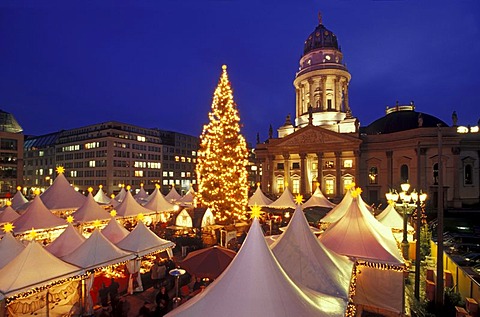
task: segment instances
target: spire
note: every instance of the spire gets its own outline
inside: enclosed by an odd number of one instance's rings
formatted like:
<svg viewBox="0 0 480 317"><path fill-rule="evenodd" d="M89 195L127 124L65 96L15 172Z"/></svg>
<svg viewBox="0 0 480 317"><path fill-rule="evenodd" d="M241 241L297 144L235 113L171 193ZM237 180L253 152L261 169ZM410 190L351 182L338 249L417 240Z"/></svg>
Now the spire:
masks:
<svg viewBox="0 0 480 317"><path fill-rule="evenodd" d="M322 14L319 10L318 15L319 26L320 25L324 24L323 23L322 18Z"/></svg>

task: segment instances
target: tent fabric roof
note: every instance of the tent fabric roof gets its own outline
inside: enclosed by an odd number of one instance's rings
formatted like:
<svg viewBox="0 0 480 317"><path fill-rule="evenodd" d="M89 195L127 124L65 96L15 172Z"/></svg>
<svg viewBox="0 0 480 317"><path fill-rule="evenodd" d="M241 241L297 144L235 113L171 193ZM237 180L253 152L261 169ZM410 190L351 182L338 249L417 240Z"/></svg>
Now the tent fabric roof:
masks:
<svg viewBox="0 0 480 317"><path fill-rule="evenodd" d="M109 204L111 200L112 199L108 197L102 189L99 189L95 195L94 198L95 201L100 204Z"/></svg>
<svg viewBox="0 0 480 317"><path fill-rule="evenodd" d="M51 210L59 210L78 209L84 202L86 198L80 193L76 191L70 184L65 177L63 173L59 173L55 179L52 185L45 190L40 196L40 197L47 208Z"/></svg>
<svg viewBox="0 0 480 317"><path fill-rule="evenodd" d="M9 232L7 232L0 241L0 252L1 256L0 259L0 268L2 268L6 265L18 255L26 247Z"/></svg>
<svg viewBox="0 0 480 317"><path fill-rule="evenodd" d="M174 186L172 186L171 190L169 192L165 197L167 200L168 201L172 203L177 202L183 197L176 191L176 190Z"/></svg>
<svg viewBox="0 0 480 317"><path fill-rule="evenodd" d="M10 297L14 295L22 293L36 287L44 285L54 281L72 277L81 274L82 270L75 266L64 262L48 252L36 241L31 241L17 256L0 270L0 291L4 297Z"/></svg>
<svg viewBox="0 0 480 317"><path fill-rule="evenodd" d="M330 210L320 221L323 223L333 223L337 221L344 216L350 205L352 201L352 196L349 191L347 191L340 203Z"/></svg>
<svg viewBox="0 0 480 317"><path fill-rule="evenodd" d="M115 208L117 212L117 216L124 217L134 217L141 213L145 215L155 213L155 212L142 206L133 198L132 194L128 191L125 196L125 197L121 203Z"/></svg>
<svg viewBox="0 0 480 317"><path fill-rule="evenodd" d="M312 232L299 204L295 211L284 233L270 246L277 260L293 281L316 291L333 296L343 298L347 303L349 296L349 289L353 267L354 263L346 257L335 253L326 248L317 238Z"/></svg>
<svg viewBox="0 0 480 317"><path fill-rule="evenodd" d="M403 232L403 224L404 226L403 217L397 211L394 205L393 204L389 204L381 213L376 216L376 219L385 226L393 229L400 230ZM407 223L407 231L413 231L414 229L411 225Z"/></svg>
<svg viewBox="0 0 480 317"><path fill-rule="evenodd" d="M155 212L158 212L173 211L176 205L174 204L169 203L161 193L159 189L157 187L150 196L149 195L148 202L142 207L144 207Z"/></svg>
<svg viewBox="0 0 480 317"><path fill-rule="evenodd" d="M360 200L352 197L352 201L344 216L336 222L331 224L319 238L324 245L335 252L358 259L360 259L372 262L386 263L394 265L404 265L404 260L400 253L390 228L388 228L378 222Z"/></svg>
<svg viewBox="0 0 480 317"><path fill-rule="evenodd" d="M124 199L127 193L127 192L123 186L120 191L114 198L117 202L122 202Z"/></svg>
<svg viewBox="0 0 480 317"><path fill-rule="evenodd" d="M135 200L139 202L140 204L143 200L143 203L149 196L147 192L145 190L143 186L142 185L138 193L134 196Z"/></svg>
<svg viewBox="0 0 480 317"><path fill-rule="evenodd" d="M73 224L68 224L67 228L52 242L45 247L45 249L54 255L60 258L70 253L82 244L86 240L84 236L79 233L72 225Z"/></svg>
<svg viewBox="0 0 480 317"><path fill-rule="evenodd" d="M24 197L24 196L21 191L17 191L13 197L11 201L12 203L11 207L15 210L16 210L29 201Z"/></svg>
<svg viewBox="0 0 480 317"><path fill-rule="evenodd" d="M185 227L193 227L193 222L192 218L188 212L187 209L184 209L180 211L176 217L175 224L176 226Z"/></svg>
<svg viewBox="0 0 480 317"><path fill-rule="evenodd" d="M95 229L89 238L85 240L82 244L70 253L62 257L62 260L88 270L123 262L134 258L136 256L132 253L120 249L111 242L97 229Z"/></svg>
<svg viewBox="0 0 480 317"><path fill-rule="evenodd" d="M67 224L64 219L60 218L56 216L45 206L43 202L40 198L40 196L36 196L33 200L29 205L22 215L13 222L14 227L13 231L17 234L32 230L32 228L39 229L46 229L58 227L66 226Z"/></svg>
<svg viewBox="0 0 480 317"><path fill-rule="evenodd" d="M182 197L181 197L179 201L180 201L181 205L193 205L194 200L194 196L195 192L194 192L193 188L190 188L188 192Z"/></svg>
<svg viewBox="0 0 480 317"><path fill-rule="evenodd" d="M134 229L123 239L116 244L119 248L127 251L134 252L138 256L143 256L150 253L165 250L169 248L172 248L176 245L172 242L167 240L162 239L159 237L149 229L146 226L142 221L139 221Z"/></svg>
<svg viewBox="0 0 480 317"><path fill-rule="evenodd" d="M256 205L261 207L265 207L271 204L273 201L267 197L265 195L260 188L260 186L258 186L254 193L248 200L248 206L252 206Z"/></svg>
<svg viewBox="0 0 480 317"><path fill-rule="evenodd" d="M288 188L287 186L284 191L280 197L268 206L268 207L281 209L284 208L290 208L294 209L296 208L296 204L295 204L293 195Z"/></svg>
<svg viewBox="0 0 480 317"><path fill-rule="evenodd" d="M110 241L114 244L118 243L120 241L126 237L130 232L117 221L116 218L111 218L107 225L101 230L102 234Z"/></svg>
<svg viewBox="0 0 480 317"><path fill-rule="evenodd" d="M87 194L87 198L81 207L76 210L72 215L74 218L75 223L81 223L92 222L96 220L103 220L110 219L110 214L103 209L95 200L91 193Z"/></svg>
<svg viewBox="0 0 480 317"><path fill-rule="evenodd" d="M255 219L245 241L236 256L224 272L210 285L202 292L166 315L167 316L223 316L274 316L278 317L285 316L343 316L345 312L343 308L343 301L324 295L317 295L316 300L308 296L294 283L282 269L265 242L258 219Z"/></svg>
<svg viewBox="0 0 480 317"><path fill-rule="evenodd" d="M302 209L303 209L311 207L321 207L332 208L336 206L337 205L331 202L325 197L320 189L320 187L317 187L317 188L312 196L302 205Z"/></svg>
<svg viewBox="0 0 480 317"><path fill-rule="evenodd" d="M10 206L6 206L4 210L2 211L0 211L0 223L12 222L21 216Z"/></svg>

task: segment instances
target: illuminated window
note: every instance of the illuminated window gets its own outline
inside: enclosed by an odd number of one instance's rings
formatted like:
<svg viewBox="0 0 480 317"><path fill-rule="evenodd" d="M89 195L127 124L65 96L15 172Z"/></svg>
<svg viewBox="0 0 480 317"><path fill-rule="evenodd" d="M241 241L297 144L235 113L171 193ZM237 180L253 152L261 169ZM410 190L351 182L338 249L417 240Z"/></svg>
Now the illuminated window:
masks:
<svg viewBox="0 0 480 317"><path fill-rule="evenodd" d="M163 181L163 185L168 185L168 180L164 179Z"/></svg>
<svg viewBox="0 0 480 317"><path fill-rule="evenodd" d="M187 162L191 163L189 162L191 162L191 158L189 156L187 159Z"/></svg>
<svg viewBox="0 0 480 317"><path fill-rule="evenodd" d="M143 177L143 173L144 175L143 171L139 170L141 171L135 171L135 177Z"/></svg>
<svg viewBox="0 0 480 317"><path fill-rule="evenodd" d="M178 185L180 184L180 180L175 180L175 184Z"/></svg>
<svg viewBox="0 0 480 317"><path fill-rule="evenodd" d="M253 171L257 171L257 166L253 165L252 167L251 165L251 170Z"/></svg>
<svg viewBox="0 0 480 317"><path fill-rule="evenodd" d="M329 179L325 179L325 194L328 195L333 195L334 193L335 182L333 178L327 178Z"/></svg>
<svg viewBox="0 0 480 317"><path fill-rule="evenodd" d="M167 171L163 171L162 175L164 176L162 177L167 177L168 176L168 172Z"/></svg>
<svg viewBox="0 0 480 317"><path fill-rule="evenodd" d="M343 179L343 183L344 193L346 190L346 188L350 186L353 182L353 177L349 176L345 176Z"/></svg>
<svg viewBox="0 0 480 317"><path fill-rule="evenodd" d="M184 178L185 176L185 172L181 172L181 177Z"/></svg>
<svg viewBox="0 0 480 317"><path fill-rule="evenodd" d="M88 163L89 167L95 167L95 162L96 161L93 160L89 161L89 165Z"/></svg>
<svg viewBox="0 0 480 317"><path fill-rule="evenodd" d="M369 173L369 183L372 184L377 184L378 182L378 171L377 167L374 166L370 168Z"/></svg>
<svg viewBox="0 0 480 317"><path fill-rule="evenodd" d="M293 179L292 182L292 191L295 195L296 194L300 193L300 180L298 179Z"/></svg>
<svg viewBox="0 0 480 317"><path fill-rule="evenodd" d="M191 172L187 172L186 175L186 177L191 177Z"/></svg>
<svg viewBox="0 0 480 317"><path fill-rule="evenodd" d="M344 168L352 168L353 166L353 160L351 159L347 159L345 160L344 161Z"/></svg>
<svg viewBox="0 0 480 317"><path fill-rule="evenodd" d="M137 141L144 142L146 141L146 138L143 136L137 136Z"/></svg>
<svg viewBox="0 0 480 317"><path fill-rule="evenodd" d="M185 162L186 161L185 157L181 157L181 162Z"/></svg>
<svg viewBox="0 0 480 317"><path fill-rule="evenodd" d="M284 190L284 179L282 178L278 178L277 181L277 186L278 192L283 192Z"/></svg>
<svg viewBox="0 0 480 317"><path fill-rule="evenodd" d="M324 168L329 169L335 168L334 167L334 161L332 160L328 160L324 162Z"/></svg>
<svg viewBox="0 0 480 317"><path fill-rule="evenodd" d="M177 163L180 159L179 156L175 156L175 160Z"/></svg>
<svg viewBox="0 0 480 317"><path fill-rule="evenodd" d="M312 169L314 170L318 170L318 163L312 163Z"/></svg>

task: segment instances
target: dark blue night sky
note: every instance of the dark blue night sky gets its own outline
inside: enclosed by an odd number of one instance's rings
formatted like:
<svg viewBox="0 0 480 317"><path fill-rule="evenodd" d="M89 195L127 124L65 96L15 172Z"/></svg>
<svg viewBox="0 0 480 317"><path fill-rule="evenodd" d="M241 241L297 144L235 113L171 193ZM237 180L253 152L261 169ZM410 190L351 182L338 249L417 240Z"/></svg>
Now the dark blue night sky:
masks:
<svg viewBox="0 0 480 317"><path fill-rule="evenodd" d="M223 63L227 65L247 140L254 143L257 131L265 140L270 123L275 129L284 123L286 115L295 113L293 81L305 40L318 24L317 11L322 10L324 25L336 34L352 77L350 84L350 103L353 115L359 117L362 127L384 115L385 106L394 105L396 100L404 104L414 101L419 111L434 115L450 124L452 111L457 110L460 125L475 124L480 117L480 0L402 1L292 1L256 0L214 1L9 1L3 0L0 6L0 109L13 113L27 134L42 134L112 120L199 135L211 105L212 97Z"/></svg>

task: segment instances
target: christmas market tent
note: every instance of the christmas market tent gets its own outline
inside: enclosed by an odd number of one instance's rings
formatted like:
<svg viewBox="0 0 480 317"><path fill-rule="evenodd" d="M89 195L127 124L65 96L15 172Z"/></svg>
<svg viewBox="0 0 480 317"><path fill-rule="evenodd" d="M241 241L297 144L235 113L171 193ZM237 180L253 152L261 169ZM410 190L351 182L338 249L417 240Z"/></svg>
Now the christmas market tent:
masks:
<svg viewBox="0 0 480 317"><path fill-rule="evenodd" d="M327 213L320 221L322 223L333 223L337 221L344 216L350 205L353 199L351 195L350 190L347 190L347 191L340 203L338 204Z"/></svg>
<svg viewBox="0 0 480 317"><path fill-rule="evenodd" d="M49 210L47 208L42 201L38 195L29 204L29 205L22 215L13 222L14 227L13 231L16 234L24 233L31 230L35 227L35 230L40 230L53 229L58 228L65 227L67 224L65 220L56 216Z"/></svg>
<svg viewBox="0 0 480 317"><path fill-rule="evenodd" d="M143 206L140 205L133 197L130 191L128 191L125 196L123 200L115 209L117 213L117 216L126 218L131 217L135 217L139 214L141 214L146 215L155 213L155 211L148 209Z"/></svg>
<svg viewBox="0 0 480 317"><path fill-rule="evenodd" d="M181 197L179 201L181 206L193 206L194 197L195 193L193 189L194 188L190 188L188 192L182 197Z"/></svg>
<svg viewBox="0 0 480 317"><path fill-rule="evenodd" d="M142 206L144 207L155 212L167 212L174 211L176 207L177 208L175 204L173 204L169 203L161 193L159 189L160 188L155 188L155 189L149 197L147 203Z"/></svg>
<svg viewBox="0 0 480 317"><path fill-rule="evenodd" d="M75 211L72 215L74 218L74 222L80 224L86 223L93 222L97 220L105 220L110 219L110 214L95 201L93 196L90 191L85 201L82 206Z"/></svg>
<svg viewBox="0 0 480 317"><path fill-rule="evenodd" d="M270 208L281 209L285 209L290 208L295 209L296 207L294 200L294 198L287 186L284 191L280 197L276 200L267 206Z"/></svg>
<svg viewBox="0 0 480 317"><path fill-rule="evenodd" d="M21 216L10 206L8 205L1 211L0 212L0 223L12 222Z"/></svg>
<svg viewBox="0 0 480 317"><path fill-rule="evenodd" d="M64 211L75 210L82 206L86 198L85 196L75 190L70 184L65 177L63 173L59 173L55 179L52 185L45 190L40 196L40 197L47 208L53 211Z"/></svg>
<svg viewBox="0 0 480 317"><path fill-rule="evenodd" d="M136 254L122 250L111 242L96 228L88 239L87 239L79 246L70 253L60 258L67 262L87 270L98 268L120 263L134 258Z"/></svg>
<svg viewBox="0 0 480 317"><path fill-rule="evenodd" d="M124 199L127 193L127 190L126 192L125 187L122 187L120 191L113 199L116 200L116 201L121 203Z"/></svg>
<svg viewBox="0 0 480 317"><path fill-rule="evenodd" d="M293 281L316 291L341 298L348 302L350 281L352 276L353 262L346 257L335 253L326 248L317 238L312 232L303 213L300 205L298 205L284 233L270 246L276 258L287 274L291 277Z"/></svg>
<svg viewBox="0 0 480 317"><path fill-rule="evenodd" d="M110 204L111 198L108 197L103 190L103 186L99 186L99 189L95 195L94 198L95 201L100 204L106 205Z"/></svg>
<svg viewBox="0 0 480 317"><path fill-rule="evenodd" d="M357 261L357 265L362 264L359 268L361 273L357 276L356 293L353 300L356 305L360 305L366 308L372 307L376 310L384 309L390 312L399 313L403 312L403 275L404 263L391 230L378 222L360 199L349 193L352 197L352 202L344 216L334 223L330 224L326 231L318 238L326 247L335 252L352 258Z"/></svg>
<svg viewBox="0 0 480 317"><path fill-rule="evenodd" d="M27 203L28 203L28 201L24 196L20 190L18 190L15 194L11 200L12 205L11 205L14 210L17 210L22 206Z"/></svg>
<svg viewBox="0 0 480 317"><path fill-rule="evenodd" d="M320 189L320 187L317 187L317 188L312 196L302 205L302 209L305 209L311 207L321 207L332 208L336 206L336 205L328 200L323 194Z"/></svg>
<svg viewBox="0 0 480 317"><path fill-rule="evenodd" d="M2 268L6 265L20 253L25 248L24 244L15 238L13 236L10 232L6 232L3 237L0 241L0 268Z"/></svg>
<svg viewBox="0 0 480 317"><path fill-rule="evenodd" d="M273 201L267 197L265 195L260 188L260 186L257 186L257 188L253 195L248 199L248 206L252 206L256 205L261 207L265 207L271 204Z"/></svg>
<svg viewBox="0 0 480 317"><path fill-rule="evenodd" d="M119 223L115 217L114 217L109 220L109 221L105 227L101 230L102 234L111 242L115 244L125 238L129 233L129 231L123 226Z"/></svg>
<svg viewBox="0 0 480 317"><path fill-rule="evenodd" d="M193 222L192 218L189 214L187 210L188 209L182 209L176 217L175 224L175 225L179 227L189 227L189 228L193 227Z"/></svg>
<svg viewBox="0 0 480 317"><path fill-rule="evenodd" d="M166 315L167 316L208 316L212 317L239 316L345 316L345 301L325 295L311 291L307 293L294 283L283 270L266 244L258 219L255 218L244 243L231 263L219 277L203 291Z"/></svg>
<svg viewBox="0 0 480 317"><path fill-rule="evenodd" d="M215 225L215 218L210 208L207 208L202 218L201 225L202 228L209 226Z"/></svg>
<svg viewBox="0 0 480 317"><path fill-rule="evenodd" d="M145 191L143 183L141 185L140 183L140 188L139 192L135 195L134 196L135 200L141 204L142 204L146 201L149 196L149 194Z"/></svg>
<svg viewBox="0 0 480 317"><path fill-rule="evenodd" d="M403 219L402 215L399 214L396 209L394 204L388 204L388 205L381 213L376 216L376 219L381 223L386 226L399 231L403 231L404 222ZM407 223L407 231L414 231L414 229L411 225Z"/></svg>
<svg viewBox="0 0 480 317"><path fill-rule="evenodd" d="M66 263L48 252L36 241L31 241L19 254L0 270L0 297L7 298L29 292L35 288L44 287L56 282L81 275L82 271L79 267Z"/></svg>
<svg viewBox="0 0 480 317"><path fill-rule="evenodd" d="M171 190L169 192L165 197L169 202L174 203L178 202L181 198L181 196L176 190L174 186L172 186Z"/></svg>
<svg viewBox="0 0 480 317"><path fill-rule="evenodd" d="M45 247L45 249L57 257L63 257L71 252L79 246L85 241L85 237L78 232L70 222L66 229L52 242Z"/></svg>

